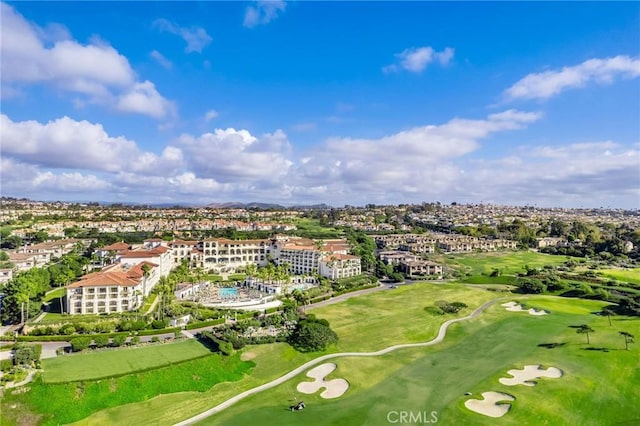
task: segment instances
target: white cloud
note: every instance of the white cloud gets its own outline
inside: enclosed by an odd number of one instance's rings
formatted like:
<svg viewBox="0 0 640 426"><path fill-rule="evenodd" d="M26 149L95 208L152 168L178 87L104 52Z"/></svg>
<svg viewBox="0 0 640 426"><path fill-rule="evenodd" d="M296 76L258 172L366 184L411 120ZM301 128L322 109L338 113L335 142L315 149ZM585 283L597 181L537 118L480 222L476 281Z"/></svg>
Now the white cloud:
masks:
<svg viewBox="0 0 640 426"><path fill-rule="evenodd" d="M156 118L163 118L167 116L174 116L176 111L174 103L167 100L160 95L156 89L154 84L149 81L140 83L136 83L130 90L119 97L117 104L117 109L121 111L138 113L150 116Z"/></svg>
<svg viewBox="0 0 640 426"><path fill-rule="evenodd" d="M205 121L209 122L210 121L218 117L218 115L219 115L217 111L213 109L211 109L205 113Z"/></svg>
<svg viewBox="0 0 640 426"><path fill-rule="evenodd" d="M98 177L92 174L87 175L77 172L64 172L57 174L50 171L43 171L36 165L20 162L10 158L3 157L0 161L0 177L3 183L3 192L10 194L28 194L40 191L45 193L48 192L58 194L99 191L109 190L112 186L109 182Z"/></svg>
<svg viewBox="0 0 640 426"><path fill-rule="evenodd" d="M455 119L440 125L430 125L417 127L377 139L331 138L304 158L292 172L288 179L297 183L297 189L326 185L330 187L330 193L340 194L344 197L362 198L377 194L381 197L395 194L402 200L402 194L410 195L421 191L425 194L438 193L447 189L459 177L459 170L452 162L478 149L481 140L496 132L518 129L539 119L542 115L538 113L509 110L494 114L483 120Z"/></svg>
<svg viewBox="0 0 640 426"><path fill-rule="evenodd" d="M287 5L283 0L270 0L264 1L258 0L254 6L249 6L246 10L243 24L245 27L252 28L259 25L266 24L277 18L279 14L285 10Z"/></svg>
<svg viewBox="0 0 640 426"><path fill-rule="evenodd" d="M89 44L83 45L71 39L67 31L58 25L51 24L44 29L28 22L11 6L3 3L0 5L2 18L0 52L2 59L0 66L4 92L9 94L16 93L21 85L39 83L52 85L60 90L78 93L84 97L75 100L76 106L91 103L113 106L120 94L135 89L138 84L136 76L127 59L115 49L96 37ZM147 109L132 109L129 111L147 114L151 110ZM152 116L158 117L165 115L153 110ZM163 105L169 105L168 101L163 99ZM162 97L155 91L156 97Z"/></svg>
<svg viewBox="0 0 640 426"><path fill-rule="evenodd" d="M154 21L153 26L159 29L181 37L187 44L185 48L185 53L196 52L201 53L204 48L211 43L212 39L207 33L206 30L200 27L190 27L192 28L181 27L173 23L166 19L162 18Z"/></svg>
<svg viewBox="0 0 640 426"><path fill-rule="evenodd" d="M278 130L271 134L265 134L259 138L252 135L246 130L236 130L232 128L227 129L217 129L212 133L206 133L198 137L183 135L179 138L178 143L185 155L185 160L189 166L198 176L214 178L220 182L243 182L256 180L266 182L274 182L286 174L292 163L287 157L290 150L290 145L284 132Z"/></svg>
<svg viewBox="0 0 640 426"><path fill-rule="evenodd" d="M578 65L565 67L559 70L551 70L527 75L505 91L506 99L548 99L568 89L584 87L591 83L600 84L610 84L618 78L623 79L637 78L640 74L640 59L623 55L601 59L596 58L587 60Z"/></svg>
<svg viewBox="0 0 640 426"><path fill-rule="evenodd" d="M169 60L157 50L153 50L150 54L151 59L152 58L159 64L166 69L171 69L173 66L172 62Z"/></svg>
<svg viewBox="0 0 640 426"><path fill-rule="evenodd" d="M34 121L14 122L3 113L0 117L0 138L2 142L2 157L46 168L90 170L94 171L113 172L131 170L152 174L163 174L181 167L183 162L181 150L174 147L167 147L159 157L152 153L141 151L135 142L121 136L115 137L108 135L102 125L83 121L76 121L66 116L44 124Z"/></svg>
<svg viewBox="0 0 640 426"><path fill-rule="evenodd" d="M632 207L640 197L640 150L624 146L610 141L603 142L574 144L559 146L517 147L515 155L495 160L475 160L469 164L470 168L465 174L467 194L475 198L513 204L524 204L590 206L620 206L622 202L630 203L625 207Z"/></svg>
<svg viewBox="0 0 640 426"><path fill-rule="evenodd" d="M396 63L383 67L383 72L387 73L400 71L402 69L415 73L421 72L431 63L436 62L444 66L449 64L453 57L455 52L453 48L447 47L441 52L437 52L432 47L409 48L400 53L396 54Z"/></svg>

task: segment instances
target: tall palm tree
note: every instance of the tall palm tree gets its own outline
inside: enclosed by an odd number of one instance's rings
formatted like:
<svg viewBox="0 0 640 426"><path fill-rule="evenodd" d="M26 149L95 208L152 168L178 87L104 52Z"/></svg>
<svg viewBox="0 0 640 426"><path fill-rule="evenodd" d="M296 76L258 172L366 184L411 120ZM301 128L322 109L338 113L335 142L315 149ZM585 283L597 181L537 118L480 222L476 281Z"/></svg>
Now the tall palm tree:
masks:
<svg viewBox="0 0 640 426"><path fill-rule="evenodd" d="M625 349L628 350L628 344L634 342L634 337L632 334L625 331L620 331L619 334L623 336L625 341Z"/></svg>
<svg viewBox="0 0 640 426"><path fill-rule="evenodd" d="M586 324L581 324L575 331L579 334L586 334L587 340L587 344L591 344L590 343L589 333L592 333L596 331L590 327L590 326Z"/></svg>
<svg viewBox="0 0 640 426"><path fill-rule="evenodd" d="M25 320L24 313L24 306L26 302L28 302L29 298L28 294L23 291L20 291L22 292L16 294L16 298L18 303L20 303L21 309L21 324L24 324Z"/></svg>

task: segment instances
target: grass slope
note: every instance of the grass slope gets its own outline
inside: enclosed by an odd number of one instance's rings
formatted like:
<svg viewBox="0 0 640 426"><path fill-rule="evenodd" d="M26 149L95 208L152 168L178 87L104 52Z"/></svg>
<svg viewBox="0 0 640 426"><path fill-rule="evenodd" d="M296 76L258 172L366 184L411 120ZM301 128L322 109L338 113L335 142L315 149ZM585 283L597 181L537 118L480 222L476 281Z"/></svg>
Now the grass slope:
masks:
<svg viewBox="0 0 640 426"><path fill-rule="evenodd" d="M635 268L631 269L607 269L597 271L603 275L603 276L614 279L619 281L632 283L635 284L640 284L640 268Z"/></svg>
<svg viewBox="0 0 640 426"><path fill-rule="evenodd" d="M72 381L94 380L100 378L118 376L143 370L147 370L206 356L211 354L210 350L195 339L190 339L177 342L136 348L123 348L116 350L110 350L77 354L46 359L42 361L43 375L43 383L58 383Z"/></svg>
<svg viewBox="0 0 640 426"><path fill-rule="evenodd" d="M111 379L57 384L44 384L40 377L22 389L28 389L25 393L20 389L6 392L1 404L2 425L13 425L38 424L49 425L66 424L80 420L97 411L111 407L122 406L127 407L130 403L148 400L159 395L190 391L189 393L204 392L219 383L239 381L250 370L254 363L240 360L240 356L222 357L216 353L203 358L145 372ZM133 423L128 418L116 423L104 422L98 424L150 424L145 418ZM159 408L163 414L165 409Z"/></svg>

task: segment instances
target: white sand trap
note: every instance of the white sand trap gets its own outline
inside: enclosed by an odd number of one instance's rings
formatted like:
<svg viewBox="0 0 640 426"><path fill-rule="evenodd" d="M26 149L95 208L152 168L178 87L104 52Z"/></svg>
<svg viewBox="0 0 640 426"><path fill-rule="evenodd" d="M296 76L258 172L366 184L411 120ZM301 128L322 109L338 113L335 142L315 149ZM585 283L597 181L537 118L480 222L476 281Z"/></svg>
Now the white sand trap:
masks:
<svg viewBox="0 0 640 426"><path fill-rule="evenodd" d="M307 394L313 394L322 388L326 388L320 395L322 398L327 399L336 398L341 396L346 392L349 387L349 383L345 380L340 378L329 380L324 380L324 378L337 368L335 363L325 363L308 371L306 375L311 378L316 379L312 382L302 382L298 384L297 389L300 392Z"/></svg>
<svg viewBox="0 0 640 426"><path fill-rule="evenodd" d="M487 416L495 418L501 417L507 413L511 408L511 404L498 404L499 401L513 401L516 399L511 395L499 392L490 391L481 393L483 400L473 399L465 401L465 407L474 412Z"/></svg>
<svg viewBox="0 0 640 426"><path fill-rule="evenodd" d="M521 384L527 386L532 386L536 385L535 379L544 377L551 378L558 378L562 377L563 373L561 370L555 367L550 367L546 369L541 369L539 365L526 365L522 370L514 369L510 370L506 373L514 377L510 378L500 378L499 382L508 386L513 386Z"/></svg>
<svg viewBox="0 0 640 426"><path fill-rule="evenodd" d="M541 315L546 315L549 313L543 310L537 310L533 308L526 310L519 304L515 302L507 302L500 305L504 307L505 307L507 311L516 312L525 311L532 315L540 316Z"/></svg>

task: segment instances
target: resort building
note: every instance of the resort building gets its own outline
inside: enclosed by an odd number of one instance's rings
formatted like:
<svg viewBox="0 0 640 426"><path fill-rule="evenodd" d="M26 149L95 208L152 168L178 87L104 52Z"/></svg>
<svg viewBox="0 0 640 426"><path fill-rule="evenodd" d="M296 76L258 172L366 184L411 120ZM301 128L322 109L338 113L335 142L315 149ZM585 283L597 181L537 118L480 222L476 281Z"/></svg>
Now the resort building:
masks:
<svg viewBox="0 0 640 426"><path fill-rule="evenodd" d="M346 278L356 276L361 274L361 259L357 256L337 253L328 255L322 258L319 263L319 274L330 279L335 279Z"/></svg>
<svg viewBox="0 0 640 426"><path fill-rule="evenodd" d="M209 270L215 270L221 272L232 271L239 267L244 267L251 264L262 266L266 265L268 261L267 256L269 248L269 241L260 239L248 240L233 240L222 238L217 238L213 239L207 239L203 241L202 249L203 253L202 258L202 267Z"/></svg>
<svg viewBox="0 0 640 426"><path fill-rule="evenodd" d="M411 261L403 261L399 264L400 266L400 270L406 275L410 277L417 276L431 276L433 275L442 276L443 270L442 266L438 264L431 262L423 260L415 260Z"/></svg>
<svg viewBox="0 0 640 426"><path fill-rule="evenodd" d="M81 280L66 286L66 309L69 314L92 314L126 312L136 309L141 305L143 297L147 296L159 280L162 275L159 265L144 261L135 265L123 264L117 264L106 268L102 271L86 275Z"/></svg>

